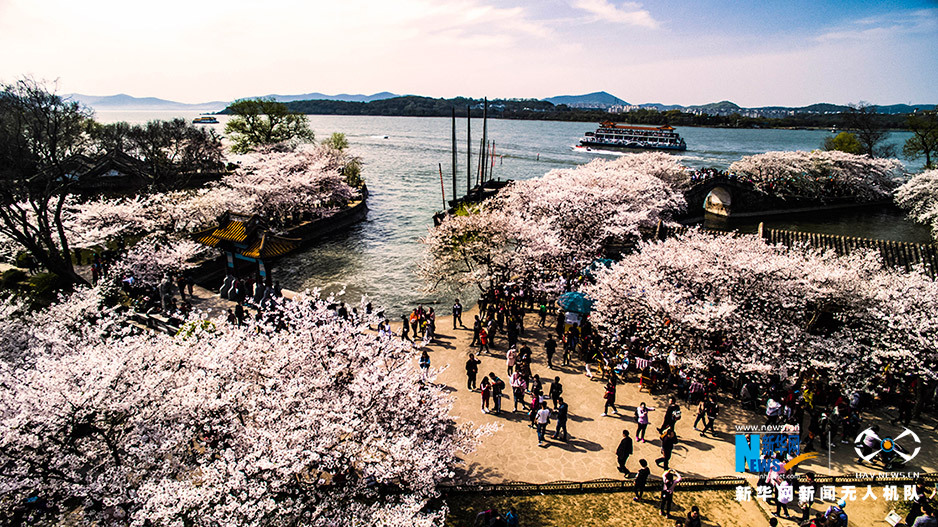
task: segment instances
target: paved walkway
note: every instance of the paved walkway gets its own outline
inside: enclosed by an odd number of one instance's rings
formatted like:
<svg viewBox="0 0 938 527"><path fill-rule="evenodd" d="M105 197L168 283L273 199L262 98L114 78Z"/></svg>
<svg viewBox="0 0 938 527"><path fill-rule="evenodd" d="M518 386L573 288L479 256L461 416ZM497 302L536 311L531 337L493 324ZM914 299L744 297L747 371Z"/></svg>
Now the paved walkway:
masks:
<svg viewBox="0 0 938 527"><path fill-rule="evenodd" d="M573 438L568 442L550 441L546 447L538 447L535 430L529 428L526 412L511 412L513 405L508 397L504 398L502 416L481 413L479 392L467 391L464 365L470 351L471 329L452 329L452 317L438 317L437 343L429 346L432 369L447 367L435 380L454 396L453 413L460 422L499 423L502 429L485 439L476 451L465 456L461 479L490 482L520 481L538 483L564 480L581 481L602 478L622 478L616 467L615 451L624 428L635 434L634 410L640 402L663 409L652 413L646 443L638 443L626 466L634 472L641 457L647 460L654 475L662 473L653 463L660 455L660 441L655 430L661 423L669 393L652 394L640 390L634 372L617 389L618 416L602 417L604 382L587 378L582 362L576 361L569 367L548 369L543 344L550 328L535 328L537 317L529 313L525 319L527 331L522 339L533 349L532 373L539 374L545 383L544 392L548 392L548 380L558 375L564 387L564 397L570 408L568 429ZM717 437L702 437L692 427L697 408L681 401L682 417L675 428L679 439L671 460L671 467L687 477L737 476L735 469L735 425L763 425L764 416L740 408L722 394L718 400L722 408L715 427ZM881 472L854 464L856 455L851 445L841 445L838 440L828 462L826 453L817 459L798 465L801 471L811 470L823 475L846 475L858 472L878 474ZM938 470L938 451L934 421L924 425L916 421L911 428L922 439L922 452L902 470L908 472L933 472ZM505 357L506 339L498 334L493 356L482 356L478 379L491 372L508 381ZM864 426L880 423L881 434L899 435L903 428L889 425L888 416L865 414ZM475 310L462 315L465 323L471 324ZM399 321L393 328L400 331Z"/></svg>

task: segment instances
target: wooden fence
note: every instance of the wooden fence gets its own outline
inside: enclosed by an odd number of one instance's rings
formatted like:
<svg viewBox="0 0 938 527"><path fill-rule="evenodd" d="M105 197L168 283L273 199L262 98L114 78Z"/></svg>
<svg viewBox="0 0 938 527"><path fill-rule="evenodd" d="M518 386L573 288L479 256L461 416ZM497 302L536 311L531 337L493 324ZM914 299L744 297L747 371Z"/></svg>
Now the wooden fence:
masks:
<svg viewBox="0 0 938 527"><path fill-rule="evenodd" d="M819 249L832 250L839 255L847 255L858 250L872 249L879 252L885 265L910 270L915 266L922 265L929 276L935 278L938 273L938 246L934 243L916 243L818 233L773 229L766 229L761 222L757 234L770 243L791 246L800 245ZM683 226L668 226L659 222L654 238L662 240L672 236L684 235L691 229L697 227ZM701 231L709 234L740 235L737 231L721 231L700 228Z"/></svg>

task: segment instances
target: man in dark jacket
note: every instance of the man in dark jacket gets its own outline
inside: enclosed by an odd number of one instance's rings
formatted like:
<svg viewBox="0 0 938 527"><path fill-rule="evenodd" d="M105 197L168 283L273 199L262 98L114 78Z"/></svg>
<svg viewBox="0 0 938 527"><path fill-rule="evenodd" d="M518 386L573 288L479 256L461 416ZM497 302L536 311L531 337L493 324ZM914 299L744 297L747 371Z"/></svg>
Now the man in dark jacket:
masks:
<svg viewBox="0 0 938 527"><path fill-rule="evenodd" d="M626 463L633 450L633 444L632 439L629 435L628 430L623 430L622 434L623 436L616 451L619 471L629 475L630 471L626 467Z"/></svg>
<svg viewBox="0 0 938 527"><path fill-rule="evenodd" d="M566 426L568 414L568 405L564 401L562 397L558 397L559 404L557 411L557 424L555 432L552 437L562 441L567 441L568 435ZM561 437L561 431L562 430L563 434Z"/></svg>

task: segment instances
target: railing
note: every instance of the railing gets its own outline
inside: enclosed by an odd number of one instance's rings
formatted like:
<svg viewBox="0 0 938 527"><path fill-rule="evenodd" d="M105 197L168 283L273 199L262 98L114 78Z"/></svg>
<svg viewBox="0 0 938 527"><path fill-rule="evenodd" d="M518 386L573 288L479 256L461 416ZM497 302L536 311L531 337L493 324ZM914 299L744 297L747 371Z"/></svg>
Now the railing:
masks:
<svg viewBox="0 0 938 527"><path fill-rule="evenodd" d="M538 484L519 482L514 482L491 484L470 484L442 485L438 488L444 496L459 494L512 495L557 494L597 493L629 491L635 489L635 482L633 478L624 480L604 478L582 482L560 481ZM746 480L740 477L731 476L707 479L683 478L676 490L691 491L727 489L747 484ZM658 483L658 478L653 481L649 481L649 487Z"/></svg>

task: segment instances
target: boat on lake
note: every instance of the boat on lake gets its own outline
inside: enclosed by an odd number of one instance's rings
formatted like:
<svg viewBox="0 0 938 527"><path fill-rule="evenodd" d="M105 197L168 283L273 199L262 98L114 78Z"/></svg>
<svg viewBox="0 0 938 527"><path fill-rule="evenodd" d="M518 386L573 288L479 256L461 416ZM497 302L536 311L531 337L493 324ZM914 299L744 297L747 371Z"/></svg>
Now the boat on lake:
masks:
<svg viewBox="0 0 938 527"><path fill-rule="evenodd" d="M656 127L621 125L605 120L595 132L586 132L584 136L579 143L578 149L591 150L661 150L682 151L686 150L685 142L673 127L667 125Z"/></svg>
<svg viewBox="0 0 938 527"><path fill-rule="evenodd" d="M200 116L192 120L192 124L217 124L220 122L213 116Z"/></svg>

